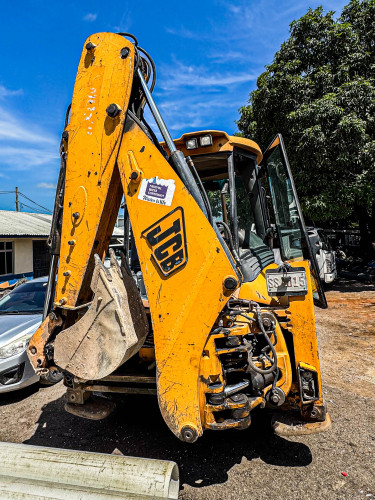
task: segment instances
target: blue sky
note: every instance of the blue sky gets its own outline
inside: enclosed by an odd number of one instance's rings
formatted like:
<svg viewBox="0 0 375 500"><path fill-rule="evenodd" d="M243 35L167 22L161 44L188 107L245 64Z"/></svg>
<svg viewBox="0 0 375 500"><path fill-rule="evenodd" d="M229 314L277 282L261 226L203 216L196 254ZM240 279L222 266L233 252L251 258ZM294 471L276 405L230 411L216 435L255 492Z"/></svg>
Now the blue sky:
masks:
<svg viewBox="0 0 375 500"><path fill-rule="evenodd" d="M103 31L127 31L137 36L140 45L150 53L156 64L158 77L154 97L173 137L178 137L184 132L202 129L221 129L231 133L236 131L235 120L239 117L238 108L247 102L249 92L256 87L256 80L288 35L290 21L304 15L308 8L323 5L325 10L333 10L339 13L348 1L334 0L309 1L291 0L241 0L232 2L221 0L179 2L167 0L157 2L144 0L130 1L121 0L80 2L76 1L20 0L16 1L1 0L0 28L0 191L13 191L16 185L23 194L52 210L59 164L58 150L66 108L71 99L76 71L84 40L92 33ZM14 210L14 194L0 194L0 209ZM33 206L28 200L20 198L26 205ZM22 211L33 211L24 205Z"/></svg>

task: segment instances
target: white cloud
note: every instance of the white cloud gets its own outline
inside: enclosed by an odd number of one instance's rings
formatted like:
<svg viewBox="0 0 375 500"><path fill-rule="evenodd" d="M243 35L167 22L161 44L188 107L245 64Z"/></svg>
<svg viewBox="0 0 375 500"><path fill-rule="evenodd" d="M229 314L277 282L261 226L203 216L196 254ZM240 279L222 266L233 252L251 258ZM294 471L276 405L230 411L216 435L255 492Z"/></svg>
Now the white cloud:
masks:
<svg viewBox="0 0 375 500"><path fill-rule="evenodd" d="M38 188L49 189L56 189L56 185L54 183L50 183L42 182L40 183L38 183L37 186Z"/></svg>
<svg viewBox="0 0 375 500"><path fill-rule="evenodd" d="M167 33L184 38L195 40L199 40L208 39L209 37L210 36L201 32L195 32L188 29L181 25L178 29L166 27L165 29Z"/></svg>
<svg viewBox="0 0 375 500"><path fill-rule="evenodd" d="M168 66L161 68L161 75L159 84L159 88L170 91L172 90L176 90L181 87L210 87L212 91L216 88L228 87L233 85L256 80L258 75L247 72L235 73L212 72L205 68L191 65L187 66L177 61L172 67ZM171 74L173 74L173 78L169 78ZM166 78L162 78L164 74Z"/></svg>
<svg viewBox="0 0 375 500"><path fill-rule="evenodd" d="M59 153L59 141L42 127L30 122L23 117L3 106L0 106L0 163L3 173L10 174L15 171L25 171L45 165L58 165Z"/></svg>
<svg viewBox="0 0 375 500"><path fill-rule="evenodd" d="M252 61L251 56L247 50L242 51L227 51L213 52L208 54L208 58L212 60L213 62L222 64L226 64L234 62L234 61L239 62L244 62L251 63Z"/></svg>
<svg viewBox="0 0 375 500"><path fill-rule="evenodd" d="M52 137L44 131L36 131L35 124L27 126L24 120L18 118L12 113L8 111L4 108L0 106L0 140L8 140L37 144L43 143L56 144L56 139Z"/></svg>
<svg viewBox="0 0 375 500"><path fill-rule="evenodd" d="M242 104L246 102L248 94L248 86L241 84L233 84L232 86L219 89L215 92L209 87L180 87L167 92L163 91L157 92L154 97L167 126L170 130L174 138L179 137L184 132L196 130L225 128L228 133L236 132L235 120L238 119L238 109ZM151 126L153 125L152 120L147 119Z"/></svg>
<svg viewBox="0 0 375 500"><path fill-rule="evenodd" d="M229 3L225 0L215 0L215 17L207 15L199 22L205 28L198 30L187 18L184 24L165 25L165 31L172 36L185 39L186 51L185 64L173 57L169 64L159 65L157 86L153 95L174 138L186 131L223 127L229 134L236 130L235 120L239 119L238 109L247 103L249 94L256 86L256 80L264 70L264 66L272 62L275 52L289 35L289 24L293 19L305 15L310 4L313 8L321 4L321 0L311 0L309 4L301 0L282 1L278 0L237 0ZM340 9L346 0L325 0L325 7L335 4L336 10ZM193 59L192 54L199 54ZM192 61L191 66L186 61Z"/></svg>
<svg viewBox="0 0 375 500"><path fill-rule="evenodd" d="M122 14L121 19L116 19L116 26L112 26L112 30L116 32L132 32L131 25L132 27L133 21L131 13L131 10L128 5L124 4L122 7Z"/></svg>
<svg viewBox="0 0 375 500"><path fill-rule="evenodd" d="M23 89L13 90L8 89L2 85L0 85L0 99L4 99L6 97L10 97L23 94Z"/></svg>
<svg viewBox="0 0 375 500"><path fill-rule="evenodd" d="M237 14L241 13L242 9L240 6L236 5L237 6L233 5L228 5L228 10L233 13L236 14Z"/></svg>
<svg viewBox="0 0 375 500"><path fill-rule="evenodd" d="M9 166L9 172L17 170L20 171L25 171L29 170L33 167L37 167L48 164L53 164L58 165L58 145L55 147L50 146L46 147L41 146L39 147L30 147L26 145L8 146L4 147L1 143L0 150L0 164Z"/></svg>
<svg viewBox="0 0 375 500"><path fill-rule="evenodd" d="M86 14L83 18L84 21L89 22L94 22L97 18L97 13L90 13Z"/></svg>

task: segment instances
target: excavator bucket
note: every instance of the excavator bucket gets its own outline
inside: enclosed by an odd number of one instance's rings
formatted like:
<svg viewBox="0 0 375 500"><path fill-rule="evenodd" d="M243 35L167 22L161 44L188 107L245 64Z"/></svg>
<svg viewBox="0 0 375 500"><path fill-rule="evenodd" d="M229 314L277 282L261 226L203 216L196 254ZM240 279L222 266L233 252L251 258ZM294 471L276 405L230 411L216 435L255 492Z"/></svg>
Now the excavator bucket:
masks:
<svg viewBox="0 0 375 500"><path fill-rule="evenodd" d="M141 298L134 280L124 262L119 266L112 248L110 254L110 269L106 269L97 255L95 255L95 266L91 284L94 298L87 312L81 319L58 335L55 342L55 362L61 368L75 374L76 377L88 380L100 379L112 373L123 363L139 350L143 343L148 332L148 324Z"/></svg>

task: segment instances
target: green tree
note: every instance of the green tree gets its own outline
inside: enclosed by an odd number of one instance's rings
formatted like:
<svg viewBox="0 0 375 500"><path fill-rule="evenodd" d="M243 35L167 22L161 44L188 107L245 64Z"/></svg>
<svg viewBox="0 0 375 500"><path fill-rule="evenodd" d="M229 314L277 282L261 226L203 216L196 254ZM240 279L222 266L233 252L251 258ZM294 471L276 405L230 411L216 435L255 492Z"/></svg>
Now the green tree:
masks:
<svg viewBox="0 0 375 500"><path fill-rule="evenodd" d="M374 249L375 235L375 0L351 0L337 20L332 12L324 13L322 7L311 9L301 18L291 23L289 39L282 44L273 61L257 81L257 89L250 94L249 105L240 108L241 117L237 124L242 134L256 140L264 149L278 131L283 134L301 202L305 213L312 220L324 223L355 221L359 224L364 248L371 254L371 241Z"/></svg>

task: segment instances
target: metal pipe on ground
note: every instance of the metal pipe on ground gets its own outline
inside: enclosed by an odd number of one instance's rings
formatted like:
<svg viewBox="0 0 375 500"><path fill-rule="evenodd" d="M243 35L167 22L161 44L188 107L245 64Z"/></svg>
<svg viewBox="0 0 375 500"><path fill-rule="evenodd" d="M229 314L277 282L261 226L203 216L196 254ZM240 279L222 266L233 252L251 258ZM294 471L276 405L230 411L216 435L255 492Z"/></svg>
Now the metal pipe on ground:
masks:
<svg viewBox="0 0 375 500"><path fill-rule="evenodd" d="M179 474L177 465L171 461L158 460L70 450L0 442L0 498L35 499L103 500L121 498L125 500L172 499L178 499L179 483Z"/></svg>

